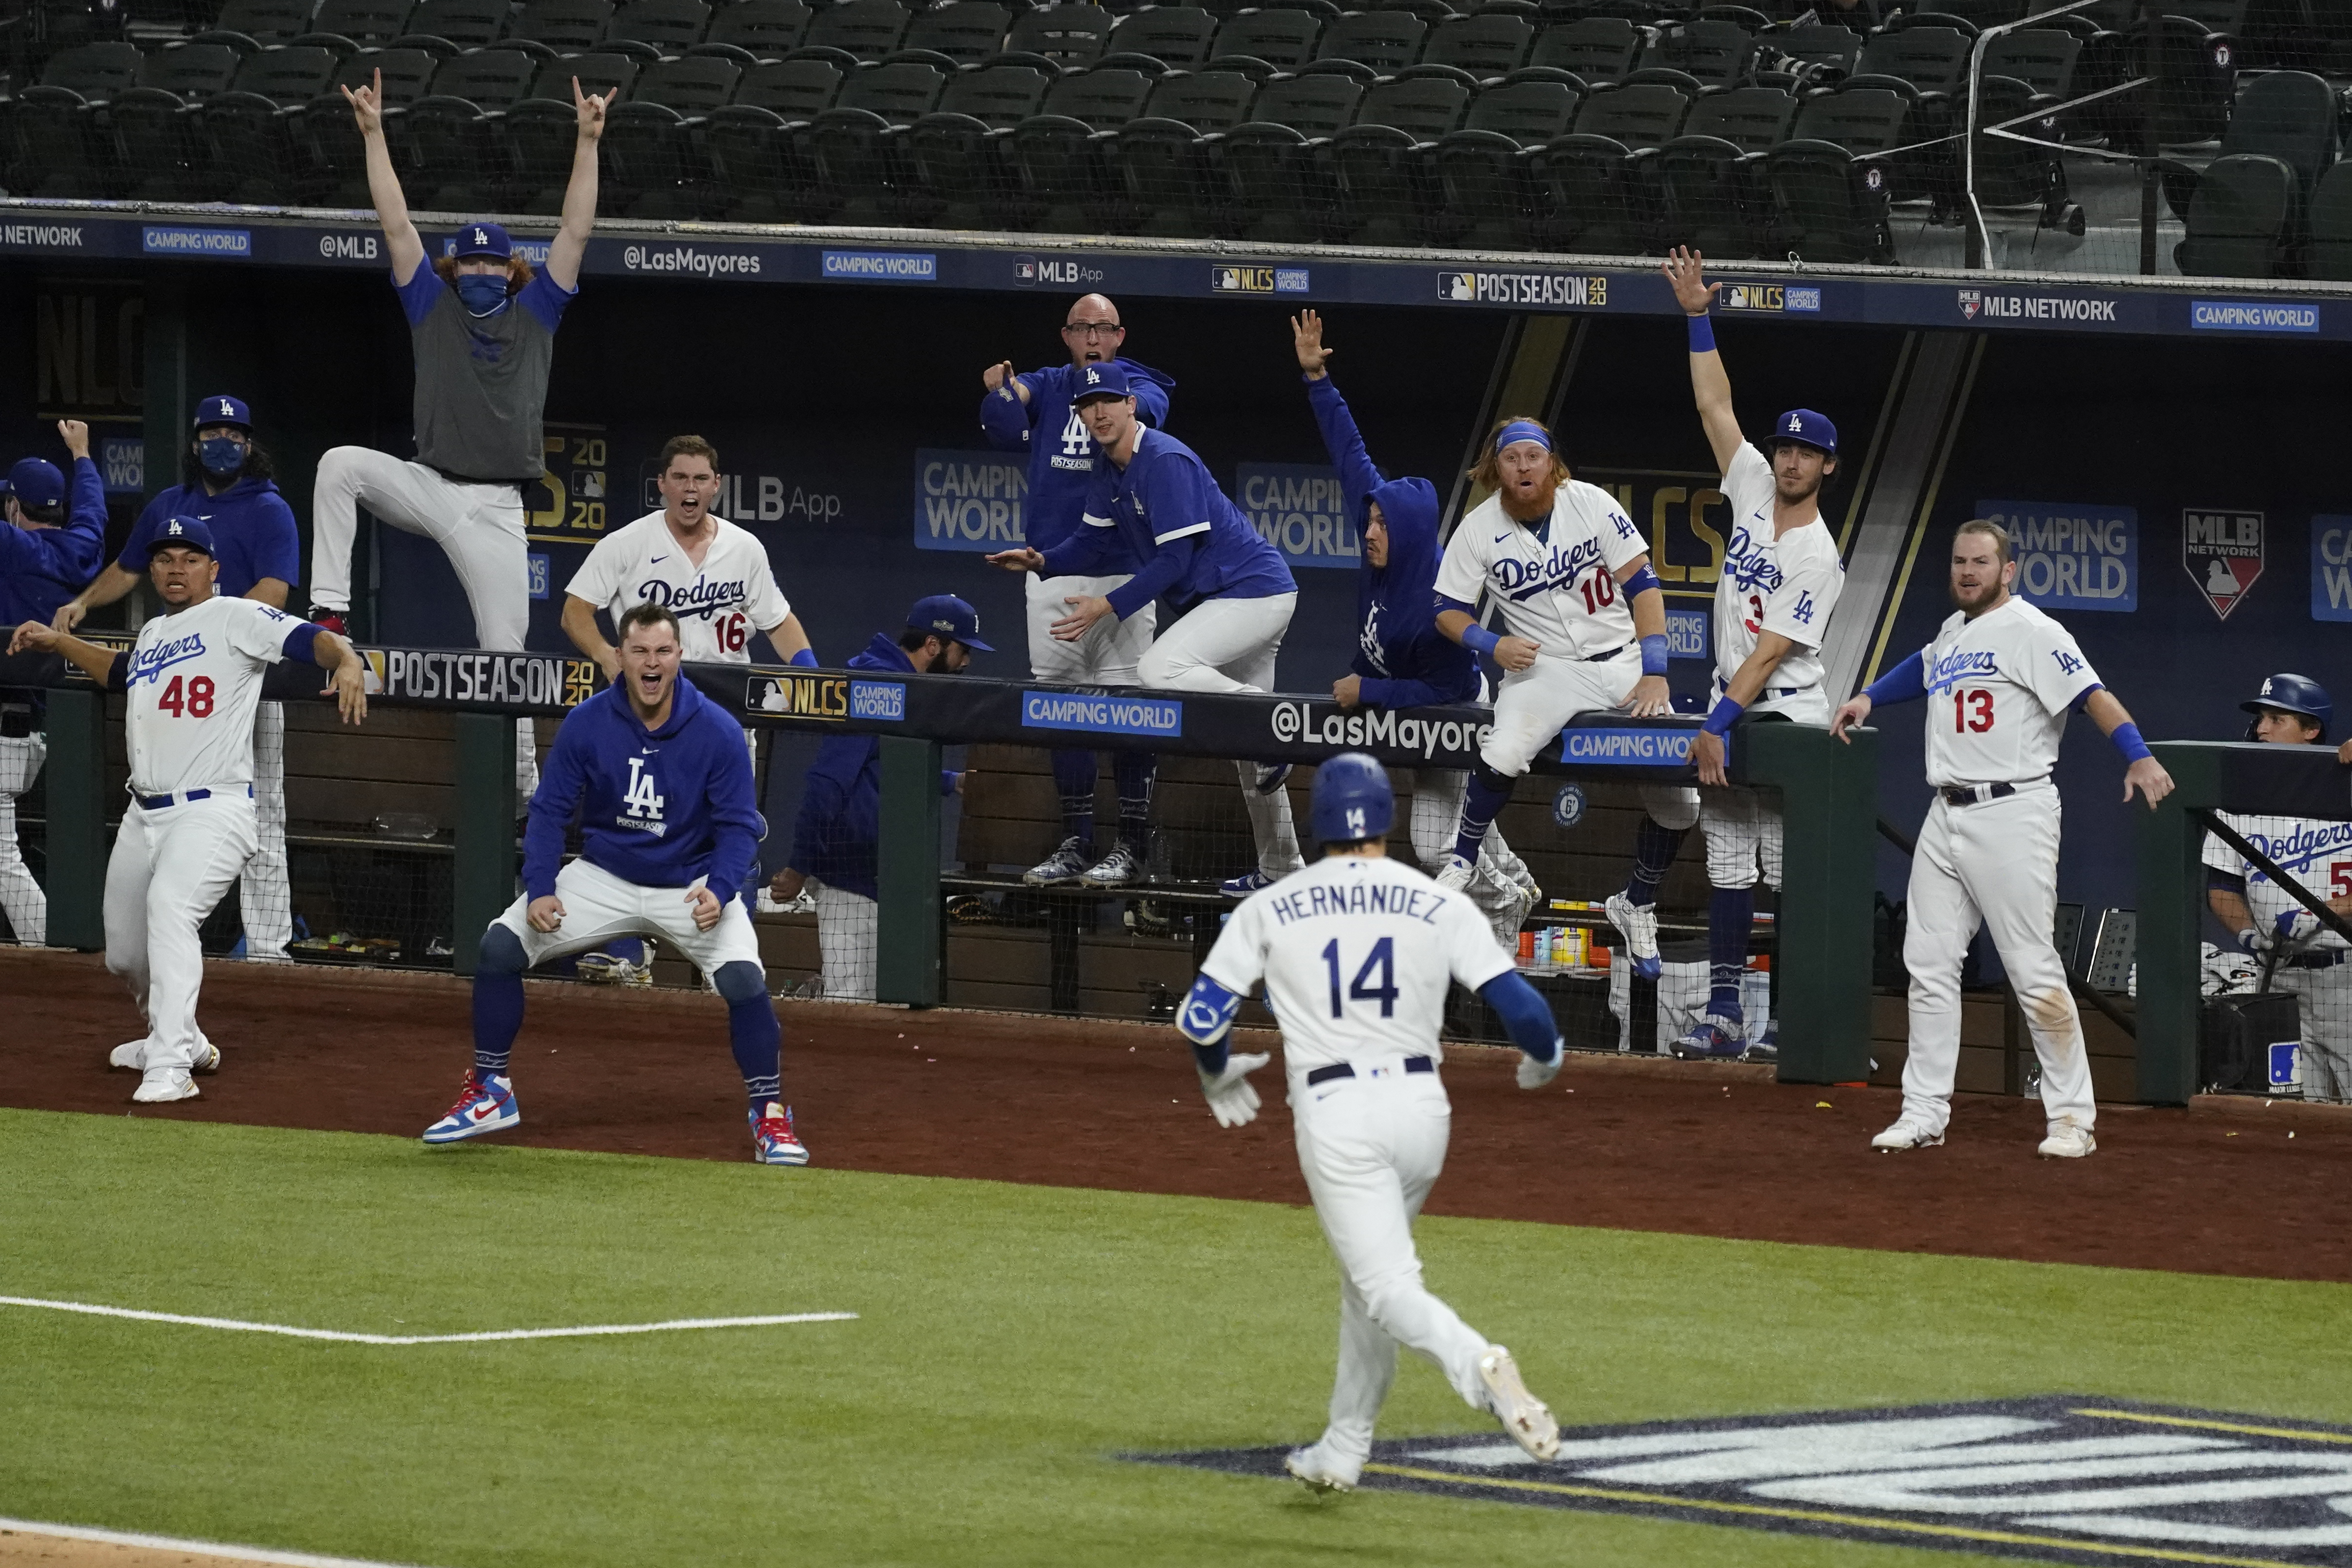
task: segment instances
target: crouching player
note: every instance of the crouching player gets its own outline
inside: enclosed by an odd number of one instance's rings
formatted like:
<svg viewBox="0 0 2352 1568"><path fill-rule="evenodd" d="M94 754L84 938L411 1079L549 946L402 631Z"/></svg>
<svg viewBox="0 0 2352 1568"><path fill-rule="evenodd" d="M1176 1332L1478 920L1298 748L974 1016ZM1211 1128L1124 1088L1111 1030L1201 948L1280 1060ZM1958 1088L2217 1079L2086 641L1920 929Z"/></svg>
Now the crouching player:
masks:
<svg viewBox="0 0 2352 1568"><path fill-rule="evenodd" d="M422 1135L428 1145L453 1142L515 1127L520 1119L509 1072L509 1055L524 1015L523 972L541 962L593 949L625 935L664 936L708 975L729 1006L730 1042L747 1088L755 1157L761 1163L802 1165L809 1159L780 1096L780 1035L752 924L738 895L765 830L754 805L752 772L738 723L679 677L681 647L678 622L668 609L646 603L625 612L618 621L620 680L581 704L564 719L533 797L525 840L522 895L484 933L473 993L475 1061L457 1104ZM583 832L583 854L560 871L566 829L577 813Z"/></svg>

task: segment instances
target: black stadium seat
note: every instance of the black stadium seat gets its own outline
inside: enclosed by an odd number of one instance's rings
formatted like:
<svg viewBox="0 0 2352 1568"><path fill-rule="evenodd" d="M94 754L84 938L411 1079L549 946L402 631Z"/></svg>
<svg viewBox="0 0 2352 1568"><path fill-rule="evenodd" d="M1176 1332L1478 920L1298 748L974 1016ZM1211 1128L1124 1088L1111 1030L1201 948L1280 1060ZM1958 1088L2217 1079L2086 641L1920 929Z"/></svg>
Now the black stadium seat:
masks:
<svg viewBox="0 0 2352 1568"><path fill-rule="evenodd" d="M920 62L903 62L863 68L845 81L834 107L816 116L795 139L795 153L806 161L814 181L807 196L813 213L841 221L882 221L887 216L892 173L893 128L909 125L933 110L945 84L946 73Z"/></svg>
<svg viewBox="0 0 2352 1568"><path fill-rule="evenodd" d="M410 30L410 15L414 7L413 0L323 0L307 31L345 37L362 47L383 47Z"/></svg>
<svg viewBox="0 0 2352 1568"><path fill-rule="evenodd" d="M1364 89L1343 75L1302 75L1268 82L1259 89L1250 109L1251 119L1232 128L1207 153L1220 227L1234 237L1265 240L1308 240L1314 237L1312 216L1324 187L1316 160L1333 136L1351 122Z"/></svg>
<svg viewBox="0 0 2352 1568"><path fill-rule="evenodd" d="M1748 87L1704 96L1692 106L1680 135L1660 147L1656 160L1658 183L1664 197L1663 238L1667 246L1688 245L1708 255L1734 258L1766 255L1770 235L1770 203L1761 174L1762 154L1787 138L1798 107L1794 96L1775 88Z"/></svg>
<svg viewBox="0 0 2352 1568"><path fill-rule="evenodd" d="M0 125L0 178L14 194L94 199L107 195L107 164L97 132L93 111L121 92L136 88L143 60L135 44L104 41L60 50L44 67L41 82L18 91Z"/></svg>
<svg viewBox="0 0 2352 1568"><path fill-rule="evenodd" d="M496 134L492 120L526 96L541 62L520 49L490 47L445 61L436 68L426 94L408 106L407 121L409 165L402 175L412 203L429 209L484 210L495 205L506 182L505 146Z"/></svg>
<svg viewBox="0 0 2352 1568"><path fill-rule="evenodd" d="M1147 55L1160 60L1172 69L1197 70L1209 58L1220 27L1216 17L1205 9L1194 5L1157 5L1129 15L1112 31L1108 47L1112 51Z"/></svg>
<svg viewBox="0 0 2352 1568"><path fill-rule="evenodd" d="M1766 153L1764 174L1773 204L1774 255L1793 253L1808 261L1891 263L1895 258L1887 206L1895 179L1888 160L1873 156L1907 142L1912 99L1891 88L1861 87L1838 89L1807 100L1801 107L1789 139Z"/></svg>
<svg viewBox="0 0 2352 1568"><path fill-rule="evenodd" d="M1705 88L1727 88L1746 78L1756 52L1756 40L1747 29L1729 20L1702 19L1672 22L1663 26L1644 49L1640 59L1641 68L1670 68L1689 74Z"/></svg>
<svg viewBox="0 0 2352 1568"><path fill-rule="evenodd" d="M1051 80L1047 72L1036 67L1006 65L961 73L948 82L934 110L917 120L900 134L897 161L903 183L894 195L895 216L905 221L938 226L977 227L991 219L1004 198L1010 175L1003 153L1013 126L1038 112Z"/></svg>
<svg viewBox="0 0 2352 1568"><path fill-rule="evenodd" d="M908 13L894 0L842 0L815 13L799 47L803 50L825 48L843 50L860 63L877 62L898 48L910 21Z"/></svg>
<svg viewBox="0 0 2352 1568"><path fill-rule="evenodd" d="M1350 14L1326 26L1315 47L1315 60L1349 60L1368 67L1380 75L1390 75L1416 62L1429 31L1429 24L1405 11L1377 11Z"/></svg>
<svg viewBox="0 0 2352 1568"><path fill-rule="evenodd" d="M2332 166L2321 179L2312 201L2310 215L2311 247L2308 271L2312 278L2331 280L2352 280L2352 161L2342 161Z"/></svg>
<svg viewBox="0 0 2352 1568"><path fill-rule="evenodd" d="M780 58L801 43L814 13L801 0L734 0L719 7L706 36L706 42L742 47L762 61Z"/></svg>
<svg viewBox="0 0 2352 1568"><path fill-rule="evenodd" d="M500 130L509 176L509 210L542 215L559 214L572 163L577 133L577 110L571 95L574 79L584 93L614 92L616 102L625 100L640 68L635 60L622 54L599 51L542 61L528 95L506 110Z"/></svg>
<svg viewBox="0 0 2352 1568"><path fill-rule="evenodd" d="M1526 63L1537 32L1531 21L1507 13L1483 13L1476 16L1454 17L1439 24L1432 34L1423 54L1423 62L1459 67L1482 81L1500 79Z"/></svg>
<svg viewBox="0 0 2352 1568"><path fill-rule="evenodd" d="M703 0L625 0L608 24L603 42L607 47L619 44L644 44L657 51L661 58L676 58L701 41L710 20L711 6Z"/></svg>
<svg viewBox="0 0 2352 1568"><path fill-rule="evenodd" d="M1840 77L1853 73L1860 58L1864 40L1849 27L1837 25L1814 23L1795 26L1773 34L1764 47L1803 66L1832 68Z"/></svg>
<svg viewBox="0 0 2352 1568"><path fill-rule="evenodd" d="M215 29L238 33L267 43L286 41L310 30L313 0L227 0L212 25Z"/></svg>
<svg viewBox="0 0 2352 1568"><path fill-rule="evenodd" d="M243 63L230 89L204 100L199 111L212 173L207 194L214 198L257 205L284 204L290 199L300 156L292 124L307 104L327 91L341 60L324 47L298 46L271 49Z"/></svg>
<svg viewBox="0 0 2352 1568"><path fill-rule="evenodd" d="M1246 11L1227 20L1220 27L1207 68L1236 68L1261 81L1275 72L1295 73L1314 58L1314 45L1322 29L1322 20L1307 11L1288 6Z"/></svg>
<svg viewBox="0 0 2352 1568"><path fill-rule="evenodd" d="M1436 205L1437 192L1427 163L1437 140L1460 127L1472 98L1472 90L1456 81L1422 78L1386 80L1374 85L1363 98L1354 122L1333 137L1329 151L1330 198L1324 220L1327 237L1350 243L1400 245L1419 243L1423 215Z"/></svg>
<svg viewBox="0 0 2352 1568"><path fill-rule="evenodd" d="M244 58L230 46L215 43L192 43L161 50L144 59L138 86L118 92L105 110L106 164L115 193L129 200L191 201L205 199L214 176L196 113L203 100L229 89Z"/></svg>
<svg viewBox="0 0 2352 1568"><path fill-rule="evenodd" d="M1098 68L1064 78L1050 88L1038 112L1013 128L1004 153L1015 178L1006 217L1015 226L1054 232L1084 232L1112 203L1113 192L1104 161L1103 144L1116 129L1141 114L1156 79L1137 70Z"/></svg>
<svg viewBox="0 0 2352 1568"><path fill-rule="evenodd" d="M1647 155L1679 134L1691 96L1673 84L1596 84L1580 107L1574 132L1531 151L1528 166L1536 195L1536 233L1543 249L1609 254L1636 253L1646 248L1655 204L1654 189L1641 165Z"/></svg>
<svg viewBox="0 0 2352 1568"><path fill-rule="evenodd" d="M1123 231L1169 237L1205 237L1213 231L1215 203L1205 160L1208 138L1221 136L1246 117L1255 89L1250 78L1237 71L1212 69L1167 78L1156 83L1143 113L1114 131L1105 143L1105 155L1115 185Z"/></svg>
<svg viewBox="0 0 2352 1568"><path fill-rule="evenodd" d="M657 62L639 75L626 101L611 106L603 140L599 209L611 216L651 219L715 216L723 208L697 139L709 114L729 103L742 70L726 58L691 56Z"/></svg>
<svg viewBox="0 0 2352 1568"><path fill-rule="evenodd" d="M614 11L613 0L527 0L509 33L511 38L543 44L559 53L580 53L595 47Z"/></svg>
<svg viewBox="0 0 2352 1568"><path fill-rule="evenodd" d="M2009 77L2025 82L2035 93L2063 99L2070 96L2074 68L2083 46L2081 40L2065 32L2053 28L2030 28L1996 37L1987 42L1981 68L1985 75Z"/></svg>
<svg viewBox="0 0 2352 1568"><path fill-rule="evenodd" d="M1473 101L1463 127L1440 138L1430 158L1440 193L1440 203L1428 217L1429 237L1438 243L1519 250L1533 249L1532 190L1528 172L1529 150L1570 132L1583 89L1562 73L1538 67L1486 88Z"/></svg>
<svg viewBox="0 0 2352 1568"><path fill-rule="evenodd" d="M503 0L420 0L408 20L409 32L448 39L465 50L483 47L499 40L510 17L512 7Z"/></svg>
<svg viewBox="0 0 2352 1568"><path fill-rule="evenodd" d="M836 64L821 58L764 62L746 72L739 84L734 102L710 114L705 142L717 182L728 199L725 216L740 221L778 222L798 216L814 183L814 167L797 155L794 142L801 131L834 103L845 74Z"/></svg>
<svg viewBox="0 0 2352 1568"><path fill-rule="evenodd" d="M1083 4L1055 4L1020 15L1008 33L1005 47L1008 52L1039 55L1063 69L1089 65L1106 50L1113 18L1110 12L1095 5Z"/></svg>
<svg viewBox="0 0 2352 1568"><path fill-rule="evenodd" d="M1643 34L1632 23L1621 17L1592 16L1549 27L1539 35L1528 58L1528 64L1566 69L1592 86L1614 82L1633 69L1643 43Z"/></svg>
<svg viewBox="0 0 2352 1568"><path fill-rule="evenodd" d="M2305 215L2322 174L2336 162L2338 150L2335 93L2325 79L2305 72L2282 71L2246 77L2215 159L2200 172L2168 161L2163 169L2167 199L2186 222L2187 236L2175 251L2183 274L2252 277L2274 276L2298 259L2305 238Z"/></svg>
<svg viewBox="0 0 2352 1568"><path fill-rule="evenodd" d="M901 41L902 49L927 49L941 55L961 65L976 65L1000 51L1013 16L1007 7L992 0L950 0L949 4L915 15Z"/></svg>

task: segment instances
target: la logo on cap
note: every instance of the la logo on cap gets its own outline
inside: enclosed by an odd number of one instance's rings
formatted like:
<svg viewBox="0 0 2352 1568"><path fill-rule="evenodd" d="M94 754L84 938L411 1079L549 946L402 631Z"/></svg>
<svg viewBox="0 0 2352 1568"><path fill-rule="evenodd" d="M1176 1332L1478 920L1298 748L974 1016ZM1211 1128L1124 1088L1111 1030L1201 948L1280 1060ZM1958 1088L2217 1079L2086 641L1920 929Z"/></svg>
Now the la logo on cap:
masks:
<svg viewBox="0 0 2352 1568"><path fill-rule="evenodd" d="M1793 413L1789 416L1788 422L1789 432L1801 434L1802 427L1801 416Z"/></svg>
<svg viewBox="0 0 2352 1568"><path fill-rule="evenodd" d="M1098 384L1100 380L1099 372L1090 368L1087 374L1087 380L1088 384Z"/></svg>
<svg viewBox="0 0 2352 1568"><path fill-rule="evenodd" d="M169 525L169 533L175 536L183 535L184 531L184 527L179 521L173 521Z"/></svg>
<svg viewBox="0 0 2352 1568"><path fill-rule="evenodd" d="M220 404L220 412L223 416L228 416L234 412L229 400L223 398Z"/></svg>
<svg viewBox="0 0 2352 1568"><path fill-rule="evenodd" d="M474 242L478 245L487 245L488 241L487 232L483 229L478 227L474 232Z"/></svg>

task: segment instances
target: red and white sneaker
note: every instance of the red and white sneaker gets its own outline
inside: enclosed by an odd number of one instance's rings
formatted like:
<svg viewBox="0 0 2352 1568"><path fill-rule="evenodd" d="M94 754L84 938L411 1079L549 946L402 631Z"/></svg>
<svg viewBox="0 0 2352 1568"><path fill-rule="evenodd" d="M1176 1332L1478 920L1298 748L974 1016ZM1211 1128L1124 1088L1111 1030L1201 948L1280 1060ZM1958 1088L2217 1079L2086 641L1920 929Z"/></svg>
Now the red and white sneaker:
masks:
<svg viewBox="0 0 2352 1568"><path fill-rule="evenodd" d="M477 1070L469 1070L461 1095L448 1113L421 1134L424 1142L435 1145L454 1142L512 1128L520 1123L519 1109L509 1079L502 1075L483 1076Z"/></svg>
<svg viewBox="0 0 2352 1568"><path fill-rule="evenodd" d="M809 1163L808 1152L796 1137L790 1108L772 1101L763 1112L747 1112L754 1142L756 1163L773 1165L803 1166Z"/></svg>

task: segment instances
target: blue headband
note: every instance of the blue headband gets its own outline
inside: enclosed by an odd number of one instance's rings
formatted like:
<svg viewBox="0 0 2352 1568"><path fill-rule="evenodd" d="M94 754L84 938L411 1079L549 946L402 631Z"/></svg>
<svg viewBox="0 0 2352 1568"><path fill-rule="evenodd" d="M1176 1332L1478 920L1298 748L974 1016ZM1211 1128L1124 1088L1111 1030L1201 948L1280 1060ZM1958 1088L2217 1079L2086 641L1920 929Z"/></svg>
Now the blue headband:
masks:
<svg viewBox="0 0 2352 1568"><path fill-rule="evenodd" d="M1497 437L1495 449L1498 455L1505 447L1520 441L1533 441L1549 452L1552 450L1552 442L1547 432L1537 423L1528 420L1514 420L1505 426Z"/></svg>

